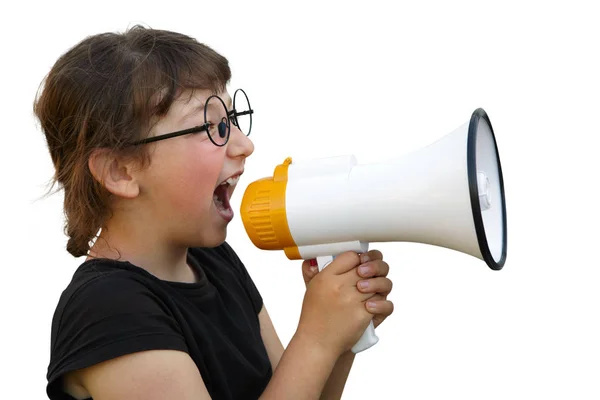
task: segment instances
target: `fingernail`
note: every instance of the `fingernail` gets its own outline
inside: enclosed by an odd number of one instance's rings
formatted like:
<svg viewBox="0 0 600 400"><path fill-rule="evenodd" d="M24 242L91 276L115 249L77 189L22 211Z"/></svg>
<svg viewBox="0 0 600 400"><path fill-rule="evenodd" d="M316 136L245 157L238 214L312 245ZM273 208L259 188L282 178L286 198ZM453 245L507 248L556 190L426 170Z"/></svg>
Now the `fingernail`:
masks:
<svg viewBox="0 0 600 400"><path fill-rule="evenodd" d="M315 259L310 259L309 262L310 266L317 266L317 260Z"/></svg>
<svg viewBox="0 0 600 400"><path fill-rule="evenodd" d="M368 288L369 284L368 281L360 281L359 283L359 287L363 289Z"/></svg>
<svg viewBox="0 0 600 400"><path fill-rule="evenodd" d="M369 274L370 270L370 267L368 266L362 266L360 267L359 268L359 274L361 275L365 275Z"/></svg>
<svg viewBox="0 0 600 400"><path fill-rule="evenodd" d="M310 272L312 273L316 273L317 271L317 267L313 266L311 267L310 268Z"/></svg>
<svg viewBox="0 0 600 400"><path fill-rule="evenodd" d="M361 259L361 263L365 263L369 261L370 261L370 260L369 256L365 253L366 254L361 254L360 259Z"/></svg>
<svg viewBox="0 0 600 400"><path fill-rule="evenodd" d="M376 307L376 303L372 301L368 301L370 302L367 302L367 307L373 309Z"/></svg>

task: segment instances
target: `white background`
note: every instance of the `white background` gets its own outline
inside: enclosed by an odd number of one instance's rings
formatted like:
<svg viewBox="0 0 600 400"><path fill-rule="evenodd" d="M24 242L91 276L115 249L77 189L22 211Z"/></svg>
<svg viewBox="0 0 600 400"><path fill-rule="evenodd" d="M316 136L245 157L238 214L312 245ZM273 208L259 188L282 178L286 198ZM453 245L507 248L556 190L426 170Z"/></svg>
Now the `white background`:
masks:
<svg viewBox="0 0 600 400"><path fill-rule="evenodd" d="M343 399L600 399L600 355L598 231L598 115L600 111L599 15L589 2L477 1L341 2L117 1L96 2L7 2L0 17L0 86L1 260L0 398L44 398L52 313L60 294L80 262L66 253L60 194L42 197L53 172L45 143L31 112L37 87L58 56L87 35L108 31L121 31L136 23L187 33L228 57L233 71L232 87L245 87L256 111L252 138L257 146L232 202L237 211L244 187L255 179L272 174L273 168L287 157L302 158L355 154L363 162L399 156L433 142L468 120L473 110L481 106L488 112L495 131L504 172L508 220L508 258L503 271L492 271L480 260L458 252L420 244L396 243L376 244L391 266L395 312L377 331L381 342L357 357ZM298 262L288 261L282 253L260 251L251 244L238 217L231 224L228 240L241 256L259 288L284 344L290 340L297 325L304 289Z"/></svg>

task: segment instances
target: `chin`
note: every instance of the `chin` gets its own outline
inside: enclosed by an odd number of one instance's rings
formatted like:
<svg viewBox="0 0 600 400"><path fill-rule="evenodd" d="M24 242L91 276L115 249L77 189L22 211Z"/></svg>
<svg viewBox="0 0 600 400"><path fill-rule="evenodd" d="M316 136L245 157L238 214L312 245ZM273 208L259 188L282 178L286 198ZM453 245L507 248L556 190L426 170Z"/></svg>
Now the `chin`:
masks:
<svg viewBox="0 0 600 400"><path fill-rule="evenodd" d="M225 242L227 234L227 229L217 231L215 230L212 235L202 237L202 239L196 242L192 247L214 248L219 246Z"/></svg>

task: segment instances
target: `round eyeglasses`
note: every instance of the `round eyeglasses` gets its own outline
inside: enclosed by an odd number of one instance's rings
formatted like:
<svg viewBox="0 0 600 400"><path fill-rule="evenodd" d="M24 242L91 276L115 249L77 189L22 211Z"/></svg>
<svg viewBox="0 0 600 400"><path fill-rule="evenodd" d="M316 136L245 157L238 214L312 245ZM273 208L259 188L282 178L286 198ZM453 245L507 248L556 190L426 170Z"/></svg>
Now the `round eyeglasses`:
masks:
<svg viewBox="0 0 600 400"><path fill-rule="evenodd" d="M247 95L243 89L237 89L234 94L232 110L228 111L224 102L218 95L210 95L203 106L204 124L190 128L147 138L133 142L131 145L139 145L158 141L188 134L198 133L206 131L213 144L220 147L225 145L229 140L232 123L243 133L247 136L250 134L252 126L252 117L253 113Z"/></svg>

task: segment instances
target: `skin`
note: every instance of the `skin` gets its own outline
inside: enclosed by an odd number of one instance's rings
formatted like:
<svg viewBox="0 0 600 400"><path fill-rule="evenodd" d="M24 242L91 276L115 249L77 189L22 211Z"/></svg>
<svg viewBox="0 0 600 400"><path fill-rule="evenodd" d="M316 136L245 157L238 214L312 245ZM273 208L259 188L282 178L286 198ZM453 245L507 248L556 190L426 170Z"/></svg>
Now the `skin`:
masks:
<svg viewBox="0 0 600 400"><path fill-rule="evenodd" d="M228 145L221 147L214 146L205 133L180 136L151 144L151 164L143 169L130 160L119 158L99 149L90 156L89 166L92 173L113 195L113 216L106 224L90 252L90 256L127 260L164 280L194 283L195 277L186 261L187 249L191 247L214 247L225 241L228 222L219 215L213 202L213 192L222 181L243 171L245 159L253 153L253 143L232 124ZM261 333L274 373L261 399L297 399L340 398L354 358L350 350L372 319L376 327L393 312L393 304L386 299L393 285L387 277L389 266L383 260L380 252L372 251L362 255L350 252L342 254L320 273L311 269L308 260L302 264L302 273L307 288L298 329L285 350L264 307L259 314ZM187 353L168 350L152 350L126 355L70 373L64 379L64 389L75 398L114 399L210 399L209 395L197 368ZM210 95L206 90L183 95L154 129L153 134L157 135L202 124L202 112L190 113ZM219 95L230 106L231 101L228 92ZM368 288L360 287L359 282L368 282Z"/></svg>

